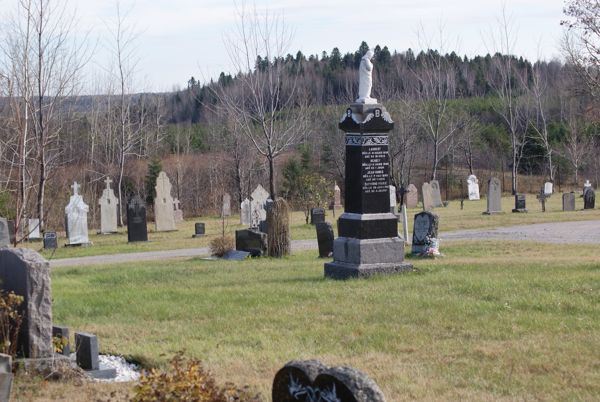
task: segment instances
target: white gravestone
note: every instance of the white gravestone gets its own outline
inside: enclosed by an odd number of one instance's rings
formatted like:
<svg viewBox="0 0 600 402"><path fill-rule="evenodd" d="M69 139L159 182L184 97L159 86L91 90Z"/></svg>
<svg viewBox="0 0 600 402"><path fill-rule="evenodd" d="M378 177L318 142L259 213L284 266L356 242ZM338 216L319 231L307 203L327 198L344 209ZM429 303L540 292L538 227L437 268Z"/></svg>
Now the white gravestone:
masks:
<svg viewBox="0 0 600 402"><path fill-rule="evenodd" d="M231 196L227 193L226 192L223 196L222 205L222 217L229 217L231 214Z"/></svg>
<svg viewBox="0 0 600 402"><path fill-rule="evenodd" d="M180 208L180 203L179 199L175 198L173 202L174 210L174 216L175 222L181 222L184 220L183 217L183 213L181 209Z"/></svg>
<svg viewBox="0 0 600 402"><path fill-rule="evenodd" d="M31 240L40 240L41 238L39 227L40 225L39 219L28 219L28 239Z"/></svg>
<svg viewBox="0 0 600 402"><path fill-rule="evenodd" d="M259 223L266 220L266 203L269 198L269 193L259 184L256 188L251 195L251 205L252 227L258 227Z"/></svg>
<svg viewBox="0 0 600 402"><path fill-rule="evenodd" d="M477 177L474 175L470 175L467 180L468 188L468 196L469 200L480 200L479 186Z"/></svg>
<svg viewBox="0 0 600 402"><path fill-rule="evenodd" d="M501 204L501 181L497 178L493 177L488 180L487 206L487 211L484 212L484 214L495 214L502 213Z"/></svg>
<svg viewBox="0 0 600 402"><path fill-rule="evenodd" d="M100 233L104 234L115 233L117 232L117 222L118 204L118 200L110 186L112 180L107 177L105 181L106 186L98 202L100 206L101 224Z"/></svg>
<svg viewBox="0 0 600 402"><path fill-rule="evenodd" d="M439 208L444 206L444 205L441 198L441 192L439 182L436 180L431 180L430 184L431 190L432 203L434 208Z"/></svg>
<svg viewBox="0 0 600 402"><path fill-rule="evenodd" d="M171 184L169 179L165 172L161 171L158 176L155 188L156 194L154 202L154 210L156 231L172 231L176 230L174 211L174 202L171 193Z"/></svg>
<svg viewBox="0 0 600 402"><path fill-rule="evenodd" d="M390 211L393 213L395 213L396 205L396 187L392 185L389 186L390 206Z"/></svg>
<svg viewBox="0 0 600 402"><path fill-rule="evenodd" d="M70 198L69 204L65 207L66 223L66 228L69 245L89 244L87 215L90 207L84 202L82 196L78 193L80 185L75 181L72 186L73 190L73 194Z"/></svg>
<svg viewBox="0 0 600 402"><path fill-rule="evenodd" d="M545 182L544 185L544 193L545 195L549 195L553 194L553 183L551 182Z"/></svg>
<svg viewBox="0 0 600 402"><path fill-rule="evenodd" d="M249 199L247 197L240 205L240 223L243 225L251 225L252 223L251 203Z"/></svg>

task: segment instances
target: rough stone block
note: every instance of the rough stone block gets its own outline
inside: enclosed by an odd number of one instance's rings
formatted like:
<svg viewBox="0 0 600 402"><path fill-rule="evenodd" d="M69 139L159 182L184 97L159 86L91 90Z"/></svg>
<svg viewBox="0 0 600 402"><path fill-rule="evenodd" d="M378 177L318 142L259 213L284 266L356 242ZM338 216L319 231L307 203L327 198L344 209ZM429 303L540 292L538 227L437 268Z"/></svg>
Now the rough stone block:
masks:
<svg viewBox="0 0 600 402"><path fill-rule="evenodd" d="M81 332L75 332L75 337L76 359L78 366L85 370L99 370L99 356L98 340L96 336L92 334Z"/></svg>
<svg viewBox="0 0 600 402"><path fill-rule="evenodd" d="M238 250L250 252L253 257L259 256L263 256L267 255L267 234L257 231L249 229L242 230L236 230L236 250Z"/></svg>

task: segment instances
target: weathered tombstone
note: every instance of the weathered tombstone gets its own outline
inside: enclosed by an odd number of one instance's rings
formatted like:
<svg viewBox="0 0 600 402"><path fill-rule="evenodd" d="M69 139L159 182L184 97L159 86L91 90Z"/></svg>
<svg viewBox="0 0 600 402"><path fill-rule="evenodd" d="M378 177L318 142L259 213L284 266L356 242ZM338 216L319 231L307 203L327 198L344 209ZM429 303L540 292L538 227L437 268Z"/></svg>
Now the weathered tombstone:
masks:
<svg viewBox="0 0 600 402"><path fill-rule="evenodd" d="M316 224L316 229L318 245L319 255L320 258L326 258L331 257L333 252L334 234L332 226L329 222L320 222Z"/></svg>
<svg viewBox="0 0 600 402"><path fill-rule="evenodd" d="M592 187L592 186L589 180L585 179L587 180L585 181L582 194L585 194L586 190Z"/></svg>
<svg viewBox="0 0 600 402"><path fill-rule="evenodd" d="M252 216L251 203L250 201L247 197L240 205L240 224L244 225L248 225L248 226L252 224Z"/></svg>
<svg viewBox="0 0 600 402"><path fill-rule="evenodd" d="M311 208L310 213L310 224L315 225L322 222L325 222L325 210L322 208Z"/></svg>
<svg viewBox="0 0 600 402"><path fill-rule="evenodd" d="M436 215L428 211L424 211L415 215L414 219L412 245L411 253L414 255L434 255L438 253L439 244L438 235L439 217Z"/></svg>
<svg viewBox="0 0 600 402"><path fill-rule="evenodd" d="M594 209L595 207L595 194L594 189L590 187L585 191L584 196L584 209Z"/></svg>
<svg viewBox="0 0 600 402"><path fill-rule="evenodd" d="M502 213L501 204L501 184L499 178L493 177L488 180L487 205L487 210L483 214L491 215L492 214L498 214Z"/></svg>
<svg viewBox="0 0 600 402"><path fill-rule="evenodd" d="M85 370L99 370L99 357L98 340L95 335L83 332L75 332L75 345L77 365Z"/></svg>
<svg viewBox="0 0 600 402"><path fill-rule="evenodd" d="M478 200L480 199L479 186L477 177L475 175L471 174L472 175L469 175L467 180L468 190L468 196L469 200Z"/></svg>
<svg viewBox="0 0 600 402"><path fill-rule="evenodd" d="M147 229L146 204L139 195L134 195L129 201L127 207L127 222L128 242L148 241Z"/></svg>
<svg viewBox="0 0 600 402"><path fill-rule="evenodd" d="M417 208L418 204L418 191L415 185L411 183L408 187L407 189L406 196L406 204L405 204L407 208Z"/></svg>
<svg viewBox="0 0 600 402"><path fill-rule="evenodd" d="M256 188L251 195L251 207L252 227L259 227L261 221L266 221L266 204L269 197L269 193L259 184Z"/></svg>
<svg viewBox="0 0 600 402"><path fill-rule="evenodd" d="M272 394L272 401L283 402L310 402L314 401L349 402L385 402L385 398L381 390L375 382L365 374L360 371L350 367L328 367L316 360L307 361L290 361L276 373L273 383Z"/></svg>
<svg viewBox="0 0 600 402"><path fill-rule="evenodd" d="M8 292L12 291L17 295L24 296L24 301L19 308L23 318L18 338L17 353L22 356L32 358L44 358L53 356L52 329L52 299L51 295L49 263L36 252L30 249L18 248L11 249L5 248L0 250L0 286L3 291Z"/></svg>
<svg viewBox="0 0 600 402"><path fill-rule="evenodd" d="M195 223L195 232L193 236L194 238L199 237L201 237L205 235L205 223Z"/></svg>
<svg viewBox="0 0 600 402"><path fill-rule="evenodd" d="M28 235L27 237L29 241L41 240L40 231L40 223L39 219L28 219Z"/></svg>
<svg viewBox="0 0 600 402"><path fill-rule="evenodd" d="M250 229L246 229L242 230L236 230L235 234L236 246L236 250L240 250L249 252L254 257L263 256L267 256L267 237L266 233L265 233Z"/></svg>
<svg viewBox="0 0 600 402"><path fill-rule="evenodd" d="M44 249L56 249L58 246L58 242L57 233L54 231L46 231L44 234L43 241L43 245Z"/></svg>
<svg viewBox="0 0 600 402"><path fill-rule="evenodd" d="M103 190L102 195L99 200L101 221L100 233L104 234L117 233L117 218L119 201L110 185L112 181L108 176L105 181L106 186Z"/></svg>
<svg viewBox="0 0 600 402"><path fill-rule="evenodd" d="M515 193L515 206L513 210L511 211L514 213L527 213L528 211L526 207L526 195L521 193L517 193L516 195Z"/></svg>
<svg viewBox="0 0 600 402"><path fill-rule="evenodd" d="M429 211L433 209L434 207L433 202L431 185L427 182L424 182L422 186L423 209L425 211Z"/></svg>
<svg viewBox="0 0 600 402"><path fill-rule="evenodd" d="M544 185L544 194L549 195L553 194L553 183L551 182L545 182Z"/></svg>
<svg viewBox="0 0 600 402"><path fill-rule="evenodd" d="M565 211L575 211L575 194L572 192L568 193L564 193L562 197L562 210Z"/></svg>
<svg viewBox="0 0 600 402"><path fill-rule="evenodd" d="M431 180L430 184L431 188L432 200L432 204L434 208L444 207L444 205L441 198L441 193L439 183L437 180Z"/></svg>
<svg viewBox="0 0 600 402"><path fill-rule="evenodd" d="M358 102L350 105L338 126L345 134L345 192L344 213L338 218L338 238L334 239L333 262L324 264L325 277L336 279L345 279L355 277L366 277L377 274L393 274L413 270L412 265L404 261L404 241L398 235L398 218L390 212L389 203L390 165L388 132L395 126L385 107L374 100L368 102ZM368 97L361 96L365 101Z"/></svg>
<svg viewBox="0 0 600 402"><path fill-rule="evenodd" d="M0 401L5 402L9 402L10 398L11 391L13 379L14 376L12 372L12 356L5 354L0 354Z"/></svg>
<svg viewBox="0 0 600 402"><path fill-rule="evenodd" d="M84 202L82 197L78 192L80 187L78 183L74 182L72 186L73 194L70 198L69 204L65 208L65 214L66 230L68 241L67 245L82 245L89 244L87 214L89 210L88 205Z"/></svg>
<svg viewBox="0 0 600 402"><path fill-rule="evenodd" d="M174 209L173 214L174 212L174 219L176 223L181 222L183 222L184 218L183 217L183 212L180 208L180 203L179 199L175 198L173 202Z"/></svg>
<svg viewBox="0 0 600 402"><path fill-rule="evenodd" d="M222 203L222 207L221 216L224 217L229 217L231 214L231 196L227 193L226 192L223 196Z"/></svg>
<svg viewBox="0 0 600 402"><path fill-rule="evenodd" d="M545 193L545 188L541 188L540 192L536 195L536 197L541 204L542 210L542 212L546 212L546 200L552 195L550 194Z"/></svg>
<svg viewBox="0 0 600 402"><path fill-rule="evenodd" d="M341 190L337 184L338 183L334 183L333 196L333 198L329 206L330 209L337 210L342 208L341 201Z"/></svg>
<svg viewBox="0 0 600 402"><path fill-rule="evenodd" d="M396 197L396 187L392 185L390 185L389 188L389 194L390 212L392 213L396 213L396 206L397 202Z"/></svg>
<svg viewBox="0 0 600 402"><path fill-rule="evenodd" d="M9 246L11 242L10 239L10 234L9 229L8 222L6 218L1 218L0 216L0 247L4 247Z"/></svg>
<svg viewBox="0 0 600 402"><path fill-rule="evenodd" d="M65 356L70 356L71 350L69 331L69 327L53 325L52 330L52 335L54 339L58 338L61 342L62 349L59 353Z"/></svg>
<svg viewBox="0 0 600 402"><path fill-rule="evenodd" d="M156 195L154 201L154 210L156 231L172 231L176 230L176 227L174 213L173 199L171 195L171 190L172 186L168 177L164 171L161 171L158 176L156 182L155 191Z"/></svg>

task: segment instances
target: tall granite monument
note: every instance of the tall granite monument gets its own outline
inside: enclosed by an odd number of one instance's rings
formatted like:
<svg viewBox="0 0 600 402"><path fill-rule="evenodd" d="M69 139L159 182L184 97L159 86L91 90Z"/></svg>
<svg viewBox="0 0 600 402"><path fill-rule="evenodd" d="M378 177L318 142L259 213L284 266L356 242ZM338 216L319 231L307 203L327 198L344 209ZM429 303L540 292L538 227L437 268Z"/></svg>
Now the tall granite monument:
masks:
<svg viewBox="0 0 600 402"><path fill-rule="evenodd" d="M117 225L118 199L115 195L113 190L109 185L113 182L108 176L105 181L106 186L103 190L102 195L98 202L100 206L101 226L100 233L104 234L117 233Z"/></svg>
<svg viewBox="0 0 600 402"><path fill-rule="evenodd" d="M343 279L354 277L366 277L374 274L395 273L412 270L412 265L404 261L404 240L398 236L397 217L390 211L389 200L389 166L388 133L395 126L385 107L370 97L372 65L370 61L373 52L367 52L361 62L359 81L360 82L359 99L347 109L339 124L339 128L345 132L345 211L338 220L338 238L334 240L333 254L334 262L324 264L325 277Z"/></svg>
<svg viewBox="0 0 600 402"><path fill-rule="evenodd" d="M171 195L171 190L172 186L168 177L165 172L161 171L158 176L156 182L155 191L156 195L154 201L155 226L157 232L164 231L173 231L177 230L175 221L174 210L174 201Z"/></svg>

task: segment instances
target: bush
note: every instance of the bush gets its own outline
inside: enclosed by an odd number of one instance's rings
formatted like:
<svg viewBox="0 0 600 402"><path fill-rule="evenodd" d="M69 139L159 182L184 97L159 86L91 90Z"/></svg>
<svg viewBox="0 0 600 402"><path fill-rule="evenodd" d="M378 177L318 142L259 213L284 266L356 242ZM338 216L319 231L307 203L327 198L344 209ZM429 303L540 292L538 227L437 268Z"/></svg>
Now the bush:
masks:
<svg viewBox="0 0 600 402"><path fill-rule="evenodd" d="M211 254L215 256L220 257L224 256L227 252L234 249L234 239L230 236L220 236L215 238L211 241L209 246L211 251Z"/></svg>
<svg viewBox="0 0 600 402"><path fill-rule="evenodd" d="M22 322L23 316L19 313L18 309L24 300L24 297L17 295L13 292L8 292L0 291L0 353L7 354L15 357L17 350L17 340L20 327Z"/></svg>

